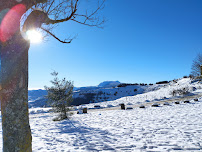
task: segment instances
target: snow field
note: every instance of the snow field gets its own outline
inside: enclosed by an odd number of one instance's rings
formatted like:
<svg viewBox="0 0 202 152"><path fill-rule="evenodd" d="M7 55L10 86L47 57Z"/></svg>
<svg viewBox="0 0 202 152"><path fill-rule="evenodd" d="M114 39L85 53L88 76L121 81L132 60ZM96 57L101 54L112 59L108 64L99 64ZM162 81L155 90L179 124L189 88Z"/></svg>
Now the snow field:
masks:
<svg viewBox="0 0 202 152"><path fill-rule="evenodd" d="M202 98L197 102L191 101L191 103L181 103L180 105L172 104L170 106L152 107L148 107L144 109L136 108L132 110L126 110L94 111L87 114L73 115L70 120L65 120L58 123L51 120L57 115L53 113L47 113L47 108L33 109L29 111L35 111L30 113L30 123L32 131L33 143L32 142L33 152L96 152L98 151L111 152L168 152L182 151L184 152L195 152L202 151ZM2 128L0 130L0 150L2 150Z"/></svg>
<svg viewBox="0 0 202 152"><path fill-rule="evenodd" d="M141 109L137 108L133 110L123 111L119 110L109 111L96 112L83 116L77 116L78 118L82 117L83 121L93 128L99 128L100 130L104 130L108 132L103 138L111 139L111 142L106 143L113 149L115 149L111 151L156 151L175 151L179 150L186 151L202 151L202 147L201 143L202 139L202 103L194 103L190 104L185 104L168 106L158 107L157 108L151 107L145 109Z"/></svg>
<svg viewBox="0 0 202 152"><path fill-rule="evenodd" d="M85 114L78 115L76 114L72 116L71 120L66 120L59 122L53 122L52 118L56 115L52 113L47 113L31 114L30 118L33 140L33 152L44 152L48 151L55 152L95 152L99 151L110 152L132 152L130 151L139 152L163 152L167 151L171 152L175 151L194 152L202 151L202 98L197 102L191 101L191 103L185 104L157 107L149 107L145 109L136 108L132 110L124 110L96 111Z"/></svg>

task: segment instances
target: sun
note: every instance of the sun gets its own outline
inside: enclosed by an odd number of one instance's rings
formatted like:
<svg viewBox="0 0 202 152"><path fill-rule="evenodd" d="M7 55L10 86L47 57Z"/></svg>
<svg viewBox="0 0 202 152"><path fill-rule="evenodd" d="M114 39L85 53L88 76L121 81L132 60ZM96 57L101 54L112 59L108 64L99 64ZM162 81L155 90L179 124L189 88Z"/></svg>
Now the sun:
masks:
<svg viewBox="0 0 202 152"><path fill-rule="evenodd" d="M40 43L42 40L42 35L39 31L35 30L28 30L26 33L27 36L31 43Z"/></svg>

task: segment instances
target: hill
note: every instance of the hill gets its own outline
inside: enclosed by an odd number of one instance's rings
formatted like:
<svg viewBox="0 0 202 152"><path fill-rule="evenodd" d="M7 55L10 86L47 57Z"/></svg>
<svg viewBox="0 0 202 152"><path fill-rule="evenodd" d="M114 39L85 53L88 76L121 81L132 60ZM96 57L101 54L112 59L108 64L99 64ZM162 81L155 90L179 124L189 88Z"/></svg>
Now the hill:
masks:
<svg viewBox="0 0 202 152"><path fill-rule="evenodd" d="M97 103L106 101L110 101L121 98L122 97L129 96L133 96L135 95L145 93L143 92L153 91L164 85L151 85L133 84L129 84L121 83L118 81L104 81L97 86L83 87L78 87L74 88L73 99L72 105L77 105L93 103ZM28 95L29 93L29 107L44 107L48 106L45 102L46 99L43 97L47 94L46 90L40 90L42 89L38 90L29 90Z"/></svg>
<svg viewBox="0 0 202 152"><path fill-rule="evenodd" d="M72 104L76 106L81 105L88 104L88 106L92 107L98 103L102 106L106 107L107 105L111 105L116 106L121 103L132 104L140 103L145 101L150 102L156 100L161 100L165 98L172 98L177 96L181 96L185 94L191 94L191 93L195 94L201 87L201 81L194 81L189 78L182 78L180 79L171 81L167 83L163 84L149 84L151 85L143 84L129 84L121 83L117 81L106 81L101 83L97 86L84 87L76 88L74 92L73 98L74 100ZM44 96L48 93L44 90L29 90L29 107L47 107Z"/></svg>
<svg viewBox="0 0 202 152"><path fill-rule="evenodd" d="M169 83L163 84L155 84L151 86L143 86L139 85L135 86L128 86L121 88L115 88L110 91L118 90L125 95L125 96L115 99L117 97L112 96L113 100L104 102L94 103L83 105L89 108L93 108L96 104L102 107L115 106L119 106L119 104L124 103L125 105L129 105L142 104L149 102L156 102L167 99L171 99L180 98L184 96L190 96L200 94L202 93L202 81L200 80L194 81L196 80L192 80L189 78L181 78L181 79L170 81ZM136 95L130 95L128 94L132 92L131 90L135 88L133 87L137 87L136 89L140 91L135 94Z"/></svg>

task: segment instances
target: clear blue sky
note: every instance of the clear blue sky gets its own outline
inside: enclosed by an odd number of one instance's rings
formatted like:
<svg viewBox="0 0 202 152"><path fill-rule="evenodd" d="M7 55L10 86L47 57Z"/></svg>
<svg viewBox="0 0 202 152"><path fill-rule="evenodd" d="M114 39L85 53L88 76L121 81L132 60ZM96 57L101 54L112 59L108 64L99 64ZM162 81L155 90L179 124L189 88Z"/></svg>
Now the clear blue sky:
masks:
<svg viewBox="0 0 202 152"><path fill-rule="evenodd" d="M108 80L116 80L127 83L154 83L158 81L169 80L182 77L190 74L191 64L197 53L202 52L202 0L131 0L127 1L119 0L107 0L105 8L102 12L107 19L104 29L93 28L81 25L71 22L67 22L60 25L55 31L58 37L63 38L73 35L78 34L77 38L70 44L63 44L51 38L50 41L39 44L32 44L29 53L29 88L42 88L46 85L50 85L49 81L53 78L49 74L54 70L58 71L60 76L72 80L77 87L98 85L100 82Z"/></svg>

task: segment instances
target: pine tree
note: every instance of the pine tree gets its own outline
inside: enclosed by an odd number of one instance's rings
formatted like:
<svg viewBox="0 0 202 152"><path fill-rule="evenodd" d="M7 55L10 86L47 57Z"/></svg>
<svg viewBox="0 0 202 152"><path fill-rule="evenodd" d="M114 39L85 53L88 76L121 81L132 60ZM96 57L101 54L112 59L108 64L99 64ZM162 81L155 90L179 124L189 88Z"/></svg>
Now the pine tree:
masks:
<svg viewBox="0 0 202 152"><path fill-rule="evenodd" d="M45 90L46 89L48 93L46 97L48 99L47 101L52 107L54 111L55 112L60 113L58 118L54 119L55 120L62 120L68 118L68 115L70 103L72 102L73 98L72 99L73 93L73 82L69 80L69 81L64 78L61 81L58 77L58 73L54 71L54 72L50 74L55 78L49 82L51 82L53 86L49 87L45 86Z"/></svg>

